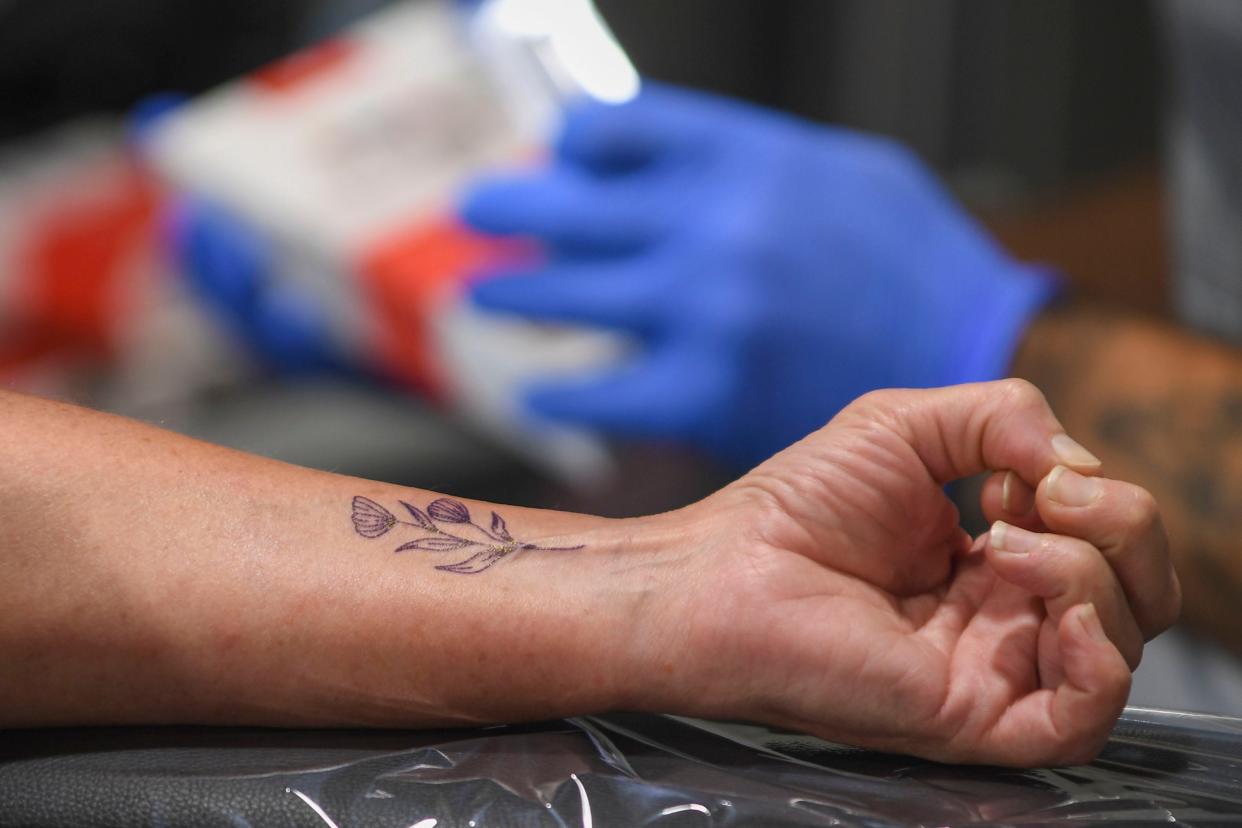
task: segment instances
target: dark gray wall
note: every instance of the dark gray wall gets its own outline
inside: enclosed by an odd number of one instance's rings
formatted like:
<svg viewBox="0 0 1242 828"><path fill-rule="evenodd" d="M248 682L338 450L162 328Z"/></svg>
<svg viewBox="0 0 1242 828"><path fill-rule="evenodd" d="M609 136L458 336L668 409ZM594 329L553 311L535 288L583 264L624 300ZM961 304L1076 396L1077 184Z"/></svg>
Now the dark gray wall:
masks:
<svg viewBox="0 0 1242 828"><path fill-rule="evenodd" d="M737 95L816 118L898 136L944 171L1007 176L1016 186L1040 188L1104 171L1152 154L1156 148L1161 75L1150 7L1139 0L676 0L598 0L603 11L646 75Z"/></svg>

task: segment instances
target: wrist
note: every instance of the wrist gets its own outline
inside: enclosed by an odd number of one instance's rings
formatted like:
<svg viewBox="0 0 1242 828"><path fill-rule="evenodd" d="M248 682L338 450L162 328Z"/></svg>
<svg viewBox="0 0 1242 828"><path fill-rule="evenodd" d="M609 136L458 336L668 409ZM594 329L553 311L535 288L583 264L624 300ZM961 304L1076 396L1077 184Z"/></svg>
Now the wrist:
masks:
<svg viewBox="0 0 1242 828"><path fill-rule="evenodd" d="M581 518L584 527L571 534L585 548L568 556L532 563L525 575L534 583L553 585L555 615L541 622L540 644L534 650L551 658L540 669L555 670L557 691L570 700L556 716L617 710L693 714L701 711L704 693L712 690L710 670L704 670L703 658L713 659L720 614L718 605L703 607L704 584L711 582L711 573L702 570L703 551L713 547L710 514L698 504L669 513L622 520Z"/></svg>
<svg viewBox="0 0 1242 828"><path fill-rule="evenodd" d="M746 604L756 596L746 587L753 582L751 543L737 544L741 533L732 528L731 513L751 509L750 503L731 489L677 511L633 522L631 561L622 561L617 568L626 570L622 589L610 591L623 597L619 613L630 621L614 628L623 631L610 658L617 670L619 691L609 708L704 717L735 715L761 692L762 677L737 674L738 663L756 664L753 630L738 627L738 620L754 608Z"/></svg>
<svg viewBox="0 0 1242 828"><path fill-rule="evenodd" d="M692 545L677 514L618 520L557 512L496 506L514 540L531 546L474 575L435 569L439 553L382 555L384 564L405 569L415 596L402 602L410 623L428 627L428 617L438 618L435 636L416 645L422 653L441 648L439 678L431 682L433 708L447 711L449 721L492 722L556 718L615 710L660 710L671 697L662 684L671 650L678 648L677 602L687 550ZM492 505L467 502L470 513L483 526ZM415 686L416 695L427 701L426 686Z"/></svg>
<svg viewBox="0 0 1242 828"><path fill-rule="evenodd" d="M575 681L597 690L587 700L592 711L617 710L652 712L684 712L695 646L689 598L695 581L693 568L706 541L706 534L685 508L671 513L616 521L604 521L583 537L587 547L581 561L559 561L562 566L575 567L574 577L580 582L571 589L582 598L583 649L575 658L581 674Z"/></svg>

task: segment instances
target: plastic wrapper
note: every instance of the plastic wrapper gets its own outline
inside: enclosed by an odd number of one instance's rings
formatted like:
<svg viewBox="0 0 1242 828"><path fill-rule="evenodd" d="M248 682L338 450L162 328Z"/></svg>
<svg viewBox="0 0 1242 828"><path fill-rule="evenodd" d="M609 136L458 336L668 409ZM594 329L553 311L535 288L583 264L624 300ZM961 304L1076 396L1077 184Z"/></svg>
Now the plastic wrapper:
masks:
<svg viewBox="0 0 1242 828"><path fill-rule="evenodd" d="M1100 758L1089 766L1028 770L946 765L843 747L800 735L775 733L762 728L646 715L620 714L536 725L435 732L287 731L169 728L8 732L0 752L0 826L375 826L379 828L481 828L485 826L785 826L1127 825L1242 825L1242 720L1130 708Z"/></svg>

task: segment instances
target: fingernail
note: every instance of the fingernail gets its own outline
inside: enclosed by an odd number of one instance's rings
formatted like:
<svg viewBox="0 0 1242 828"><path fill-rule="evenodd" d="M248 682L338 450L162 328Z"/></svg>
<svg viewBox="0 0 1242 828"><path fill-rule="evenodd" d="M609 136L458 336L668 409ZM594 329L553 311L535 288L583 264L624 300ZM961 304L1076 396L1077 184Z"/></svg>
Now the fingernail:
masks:
<svg viewBox="0 0 1242 828"><path fill-rule="evenodd" d="M1034 493L1030 490L1016 473L1011 470L1006 472L1002 487L1002 506L1006 512L1015 515L1026 515L1034 505Z"/></svg>
<svg viewBox="0 0 1242 828"><path fill-rule="evenodd" d="M1046 493L1050 499L1063 505L1071 507L1082 507L1090 504L1100 495L1100 486L1096 480L1083 476L1063 466L1058 466L1048 475Z"/></svg>
<svg viewBox="0 0 1242 828"><path fill-rule="evenodd" d="M1001 553L1013 555L1025 555L1034 549L1038 542L1038 535L1006 523L1002 521L996 521L991 528L991 544L994 550Z"/></svg>
<svg viewBox="0 0 1242 828"><path fill-rule="evenodd" d="M1097 610L1093 603L1087 603L1079 614L1079 620L1084 630L1088 636L1097 642L1107 644L1111 643L1103 629Z"/></svg>
<svg viewBox="0 0 1242 828"><path fill-rule="evenodd" d="M1081 445L1065 434L1058 434L1051 439L1051 444L1054 452L1062 464L1087 470L1093 470L1101 466L1101 461Z"/></svg>

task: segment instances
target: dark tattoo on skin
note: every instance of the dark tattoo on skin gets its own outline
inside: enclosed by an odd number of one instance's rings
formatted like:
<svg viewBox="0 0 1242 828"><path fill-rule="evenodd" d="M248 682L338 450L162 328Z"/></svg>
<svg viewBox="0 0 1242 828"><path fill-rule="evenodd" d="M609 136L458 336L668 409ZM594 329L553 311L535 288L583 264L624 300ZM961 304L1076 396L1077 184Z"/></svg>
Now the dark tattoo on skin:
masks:
<svg viewBox="0 0 1242 828"><path fill-rule="evenodd" d="M441 498L431 502L425 511L406 501L398 501L413 519L402 520L377 502L362 496L354 496L352 504L351 520L358 535L368 539L380 538L398 526L410 526L430 534L402 544L394 549L395 553L414 551L443 553L469 549L477 551L458 563L437 565L435 569L458 574L476 574L484 571L515 552L524 551L566 552L583 549L584 545L569 547L546 547L518 541L510 534L505 521L498 513L492 511L490 529L474 523L466 506L452 498ZM440 523L454 527L453 533L441 528ZM479 538L462 537L464 533L475 535Z"/></svg>
<svg viewBox="0 0 1242 828"><path fill-rule="evenodd" d="M1215 525L1226 535L1235 537L1242 529L1242 511L1237 504L1242 491L1242 469L1229 458L1242 456L1242 390L1226 390L1210 393L1174 389L1168 395L1154 400L1132 401L1107 407L1097 417L1095 430L1101 439L1117 447L1175 486L1184 507L1198 525L1205 521Z"/></svg>

